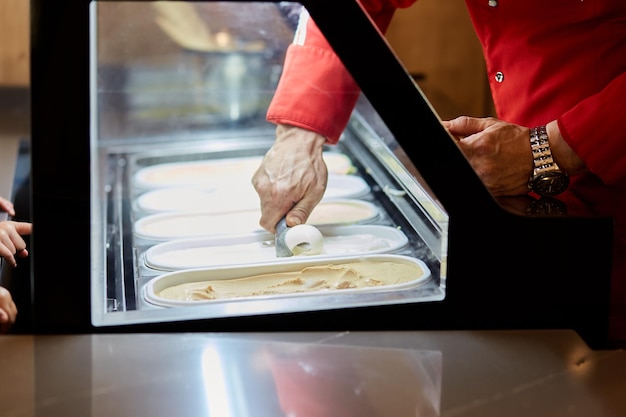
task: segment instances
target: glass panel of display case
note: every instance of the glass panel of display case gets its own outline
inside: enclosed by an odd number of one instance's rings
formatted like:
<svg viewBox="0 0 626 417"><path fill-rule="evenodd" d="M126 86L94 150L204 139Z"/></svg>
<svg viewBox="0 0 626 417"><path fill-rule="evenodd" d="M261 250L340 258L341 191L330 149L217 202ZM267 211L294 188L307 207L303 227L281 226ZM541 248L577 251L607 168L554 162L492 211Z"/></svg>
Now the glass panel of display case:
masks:
<svg viewBox="0 0 626 417"><path fill-rule="evenodd" d="M92 2L91 7L91 94L92 319L94 326L218 318L436 301L445 298L448 216L364 93L361 97L338 144L325 147L324 158L330 174L326 193L308 223L323 234L322 252L277 259L273 236L259 226L260 208L251 178L275 137L275 126L264 119L282 71L286 50L293 40L302 5L286 2ZM293 277L267 278L267 287L260 287L261 278L235 285L244 277L293 273ZM335 267L364 275L365 281L334 277ZM172 297L164 290L178 284L191 285ZM383 265L383 273L376 272L375 265Z"/></svg>

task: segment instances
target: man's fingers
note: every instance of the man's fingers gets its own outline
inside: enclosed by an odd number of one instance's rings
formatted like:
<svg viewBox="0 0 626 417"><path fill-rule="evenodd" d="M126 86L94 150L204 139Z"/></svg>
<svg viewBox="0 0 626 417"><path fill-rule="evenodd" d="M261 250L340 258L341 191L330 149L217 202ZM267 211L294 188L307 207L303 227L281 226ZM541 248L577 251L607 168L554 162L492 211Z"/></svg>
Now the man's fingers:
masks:
<svg viewBox="0 0 626 417"><path fill-rule="evenodd" d="M287 214L286 220L289 227L292 227L298 225L305 224L312 211L314 207L311 207L307 204L302 201L291 209Z"/></svg>
<svg viewBox="0 0 626 417"><path fill-rule="evenodd" d="M443 123L444 127L449 130L450 133L456 136L466 137L482 131L495 122L496 120L492 118L477 118L465 116L461 116Z"/></svg>

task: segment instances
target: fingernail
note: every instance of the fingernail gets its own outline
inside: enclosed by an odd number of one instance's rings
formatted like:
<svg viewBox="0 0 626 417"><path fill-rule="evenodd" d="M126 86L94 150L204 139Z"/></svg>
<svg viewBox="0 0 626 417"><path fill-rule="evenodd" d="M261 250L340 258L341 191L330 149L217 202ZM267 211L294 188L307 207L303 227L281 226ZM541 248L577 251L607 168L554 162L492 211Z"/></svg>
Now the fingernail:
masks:
<svg viewBox="0 0 626 417"><path fill-rule="evenodd" d="M301 219L298 217L290 217L290 223L294 225L301 225L302 223Z"/></svg>

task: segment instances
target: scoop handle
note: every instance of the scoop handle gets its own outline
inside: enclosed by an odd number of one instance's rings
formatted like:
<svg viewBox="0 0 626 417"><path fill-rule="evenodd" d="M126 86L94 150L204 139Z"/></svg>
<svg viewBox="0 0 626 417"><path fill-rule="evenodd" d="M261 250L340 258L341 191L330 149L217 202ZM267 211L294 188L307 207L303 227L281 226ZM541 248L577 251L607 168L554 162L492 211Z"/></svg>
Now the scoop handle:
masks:
<svg viewBox="0 0 626 417"><path fill-rule="evenodd" d="M286 244L285 239L285 235L288 229L289 229L286 223L286 215L278 222L276 226L275 237L275 241L276 257L288 257L293 256L293 254Z"/></svg>

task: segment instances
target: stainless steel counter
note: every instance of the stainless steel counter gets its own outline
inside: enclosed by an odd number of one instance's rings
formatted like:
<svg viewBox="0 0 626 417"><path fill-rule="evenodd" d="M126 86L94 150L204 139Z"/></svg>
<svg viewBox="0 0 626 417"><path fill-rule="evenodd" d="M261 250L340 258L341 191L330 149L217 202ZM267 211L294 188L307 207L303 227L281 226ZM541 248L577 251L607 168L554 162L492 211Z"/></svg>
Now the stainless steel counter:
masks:
<svg viewBox="0 0 626 417"><path fill-rule="evenodd" d="M626 352L622 350L590 350L573 331L481 331L302 333L232 333L134 334L62 336L5 336L0 339L0 368L3 374L0 402L3 416L71 417L100 416L283 416L441 416L454 417L523 416L614 417L626 415L623 394L626 390Z"/></svg>

